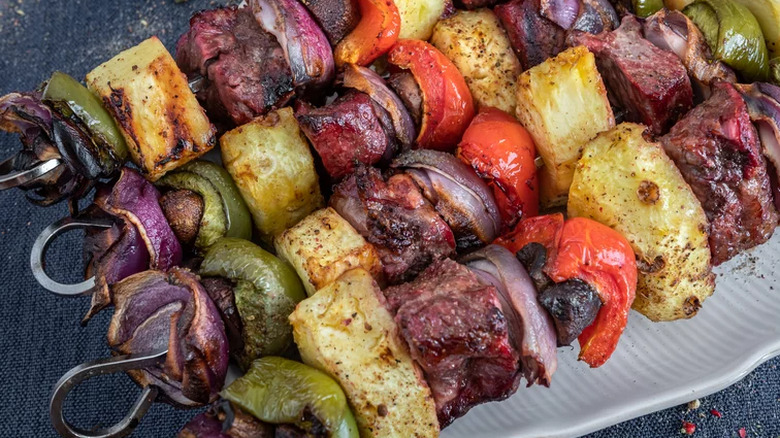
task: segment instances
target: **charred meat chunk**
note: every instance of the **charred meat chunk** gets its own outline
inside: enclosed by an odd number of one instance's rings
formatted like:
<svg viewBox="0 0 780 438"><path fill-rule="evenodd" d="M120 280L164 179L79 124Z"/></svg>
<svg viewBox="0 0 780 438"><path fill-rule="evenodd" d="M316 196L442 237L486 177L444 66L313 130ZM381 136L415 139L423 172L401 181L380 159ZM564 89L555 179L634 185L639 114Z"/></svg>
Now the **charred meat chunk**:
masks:
<svg viewBox="0 0 780 438"><path fill-rule="evenodd" d="M752 124L744 101L733 85L725 82L716 82L712 88L713 94L707 101L693 109L660 140L666 152L675 163L701 203L710 223L709 240L713 264L718 265L728 260L741 251L765 242L770 238L778 222L778 214L773 204L769 177L756 130Z"/></svg>
<svg viewBox="0 0 780 438"><path fill-rule="evenodd" d="M392 88L401 100L411 116L415 124L415 127L419 129L422 121L423 109L423 98L421 90L413 75L405 70L401 72L392 73L387 80L388 85Z"/></svg>
<svg viewBox="0 0 780 438"><path fill-rule="evenodd" d="M262 29L248 8L239 9L234 6L199 12L191 18L189 31L182 36L177 43L176 63L192 82L198 83L196 95L212 118L225 122L231 121L238 125L249 122L255 117L287 104L294 94L291 72L281 47L273 36Z"/></svg>
<svg viewBox="0 0 780 438"><path fill-rule="evenodd" d="M512 46L524 70L529 69L543 62L547 59L555 56L565 49L565 30L552 21L540 15L540 7L539 0L513 0L507 3L496 6L494 10L506 32Z"/></svg>
<svg viewBox="0 0 780 438"><path fill-rule="evenodd" d="M377 169L359 166L355 173L336 186L329 203L343 217L369 242L374 245L379 253L386 279L392 285L413 278L431 263L455 253L455 240L452 231L431 205L422 195L419 188L410 177L404 174L395 175L385 180Z"/></svg>
<svg viewBox="0 0 780 438"><path fill-rule="evenodd" d="M691 84L685 68L678 57L657 47L642 36L642 26L635 16L626 15L617 30L594 35L575 31L568 38L568 43L573 46L583 45L596 55L598 68L607 85L610 98L613 104L625 110L627 120L647 125L655 135L662 135L683 115L693 106L693 93Z"/></svg>
<svg viewBox="0 0 780 438"><path fill-rule="evenodd" d="M422 368L435 400L440 424L444 427L476 405L487 401L504 399L516 390L521 376L519 368L519 352L511 345L507 318L502 310L499 294L495 287L483 285L468 268L449 259L444 259L434 263L412 282L386 289L385 294L401 334L409 345L412 357Z"/></svg>
<svg viewBox="0 0 780 438"><path fill-rule="evenodd" d="M355 28L360 20L360 12L355 1L349 0L300 0L312 14L326 35L331 45L335 47L338 43Z"/></svg>
<svg viewBox="0 0 780 438"><path fill-rule="evenodd" d="M327 106L316 108L303 101L296 102L295 115L303 131L319 155L326 170L331 177L337 180L353 172L356 162L368 165L374 164L383 159L389 159L397 152L398 144L390 117L385 109L363 92L349 91Z"/></svg>

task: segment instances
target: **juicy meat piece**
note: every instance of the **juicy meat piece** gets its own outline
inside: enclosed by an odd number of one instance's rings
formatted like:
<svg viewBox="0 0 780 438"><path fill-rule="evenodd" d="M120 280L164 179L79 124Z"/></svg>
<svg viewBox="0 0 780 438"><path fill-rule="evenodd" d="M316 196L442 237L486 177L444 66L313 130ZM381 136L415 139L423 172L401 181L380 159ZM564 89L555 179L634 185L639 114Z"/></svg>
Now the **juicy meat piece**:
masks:
<svg viewBox="0 0 780 438"><path fill-rule="evenodd" d="M334 188L334 193L330 200L331 206L354 227L368 241L374 245L379 253L383 266L385 277L390 284L396 284L413 278L431 263L451 255L455 254L455 242L453 232L431 205L422 195L419 188L410 177L404 174L394 175L385 181L379 171L373 168L359 166L356 172Z"/></svg>
<svg viewBox="0 0 780 438"><path fill-rule="evenodd" d="M626 15L617 30L594 35L575 31L570 34L567 42L572 46L583 45L596 55L598 68L607 85L610 97L614 104L626 110L626 120L647 125L655 135L662 135L683 115L693 106L693 93L690 81L685 68L678 57L657 47L642 36L642 26L635 16Z"/></svg>
<svg viewBox="0 0 780 438"><path fill-rule="evenodd" d="M355 28L360 20L360 11L354 1L350 0L300 0L311 13L326 35L331 45L335 47L339 42Z"/></svg>
<svg viewBox="0 0 780 438"><path fill-rule="evenodd" d="M540 0L513 0L508 3L496 6L494 10L506 32L513 49L521 63L523 70L529 69L558 54L565 49L565 31L555 23L540 15Z"/></svg>
<svg viewBox="0 0 780 438"><path fill-rule="evenodd" d="M389 114L366 94L358 91L350 91L329 104L320 108L316 108L303 101L296 102L295 115L303 131L319 155L326 170L331 177L338 179L353 172L356 162L368 165L374 164L383 159L390 159L398 149L395 134Z"/></svg>
<svg viewBox="0 0 780 438"><path fill-rule="evenodd" d="M739 252L767 241L771 236L778 222L778 214L774 206L766 164L762 155L756 130L751 123L745 103L732 84L718 81L712 88L713 94L708 100L695 108L674 126L669 133L660 140L667 154L672 158L701 203L710 222L709 240L713 264L718 265L730 259Z"/></svg>
<svg viewBox="0 0 780 438"><path fill-rule="evenodd" d="M197 85L197 96L212 117L224 121L232 120L234 124L243 124L273 109L284 106L293 96L292 74L281 48L274 37L262 29L248 8L238 9L234 6L199 12L190 19L190 30L180 38L177 44L176 62L191 81L200 78L203 83Z"/></svg>
<svg viewBox="0 0 780 438"><path fill-rule="evenodd" d="M397 94L410 114L415 124L415 127L419 128L422 121L423 101L422 92L413 75L406 71L401 71L390 75L387 81L389 85Z"/></svg>
<svg viewBox="0 0 780 438"><path fill-rule="evenodd" d="M466 267L447 258L433 264L412 282L388 288L385 292L390 310L394 315L401 334L409 345L412 356L422 368L435 400L440 424L444 427L476 405L488 401L504 399L516 390L520 380L519 353L511 344L507 320L503 312L498 292L494 287L481 284L476 275Z"/></svg>

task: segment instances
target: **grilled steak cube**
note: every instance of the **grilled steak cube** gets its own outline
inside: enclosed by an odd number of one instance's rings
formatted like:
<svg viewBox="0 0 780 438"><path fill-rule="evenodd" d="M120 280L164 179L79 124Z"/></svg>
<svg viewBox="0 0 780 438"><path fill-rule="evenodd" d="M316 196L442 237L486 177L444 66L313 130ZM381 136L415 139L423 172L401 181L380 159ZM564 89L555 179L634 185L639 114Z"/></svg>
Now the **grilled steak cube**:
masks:
<svg viewBox="0 0 780 438"><path fill-rule="evenodd" d="M389 159L394 155L398 147L391 121L388 113L364 92L350 91L328 105L318 108L302 101L296 102L295 114L301 128L319 155L326 170L331 177L337 180L349 174L354 170L356 162L368 165L375 164L384 158Z"/></svg>
<svg viewBox="0 0 780 438"><path fill-rule="evenodd" d="M516 390L521 376L519 368L519 354L510 341L508 317L503 313L498 291L495 287L483 285L472 271L448 258L433 264L412 282L386 289L385 295L401 334L409 345L412 356L422 368L435 400L440 424L444 427L476 405L484 402L506 398Z"/></svg>
<svg viewBox="0 0 780 438"><path fill-rule="evenodd" d="M177 63L192 81L199 81L197 95L212 117L239 125L250 122L253 118L285 105L293 95L292 73L284 57L283 51L273 35L264 31L257 22L249 8L228 7L199 12L190 19L190 30L180 38L177 45Z"/></svg>
<svg viewBox="0 0 780 438"><path fill-rule="evenodd" d="M568 37L569 45L583 45L596 55L598 68L608 88L612 102L626 111L626 119L633 122L642 123L650 127L652 132L657 135L663 134L683 115L693 106L693 92L687 71L678 57L657 47L642 36L642 26L634 16L627 15L617 30L596 35L575 31Z"/></svg>
<svg viewBox="0 0 780 438"><path fill-rule="evenodd" d="M751 122L745 103L733 84L718 81L712 87L713 94L709 99L691 111L671 129L669 133L660 139L665 151L673 160L701 203L710 223L709 241L714 266L723 263L741 251L765 242L770 238L778 222L778 214L774 206L766 164L762 154L757 133Z"/></svg>

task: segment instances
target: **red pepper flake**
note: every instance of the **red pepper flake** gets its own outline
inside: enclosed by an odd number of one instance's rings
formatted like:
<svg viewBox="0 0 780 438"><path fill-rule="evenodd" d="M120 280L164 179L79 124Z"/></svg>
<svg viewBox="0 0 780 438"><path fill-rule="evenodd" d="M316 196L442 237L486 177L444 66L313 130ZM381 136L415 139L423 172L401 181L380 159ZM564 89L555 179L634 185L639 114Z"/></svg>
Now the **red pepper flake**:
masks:
<svg viewBox="0 0 780 438"><path fill-rule="evenodd" d="M722 418L722 413L719 411L715 409L711 409L710 412L712 415L718 418Z"/></svg>
<svg viewBox="0 0 780 438"><path fill-rule="evenodd" d="M692 423L685 421L684 420L682 427L682 432L688 435L693 435L696 429L696 426Z"/></svg>
<svg viewBox="0 0 780 438"><path fill-rule="evenodd" d="M746 438L747 434L746 429L743 427L738 430L738 435L739 433L740 438Z"/></svg>

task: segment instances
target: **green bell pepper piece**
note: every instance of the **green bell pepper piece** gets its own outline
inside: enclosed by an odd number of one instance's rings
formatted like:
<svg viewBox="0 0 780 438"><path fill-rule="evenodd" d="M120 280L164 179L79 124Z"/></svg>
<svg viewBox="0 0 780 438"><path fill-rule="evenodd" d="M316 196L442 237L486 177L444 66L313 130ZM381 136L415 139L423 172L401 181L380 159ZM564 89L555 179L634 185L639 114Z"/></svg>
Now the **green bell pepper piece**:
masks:
<svg viewBox="0 0 780 438"><path fill-rule="evenodd" d="M197 174L209 180L217 189L221 195L224 208L227 218L227 230L225 236L249 240L252 236L252 227L251 216L247 206L237 187L227 171L216 163L202 160L198 160L188 163L180 169Z"/></svg>
<svg viewBox="0 0 780 438"><path fill-rule="evenodd" d="M663 0L632 0L634 13L638 16L642 18L646 18L658 11L664 8Z"/></svg>
<svg viewBox="0 0 780 438"><path fill-rule="evenodd" d="M232 281L235 285L233 290L236 306L243 325L244 352L237 354L243 367L257 357L283 353L292 343L292 328L288 319L298 303L306 298L303 286L295 271L286 263L249 241L228 237L220 239L209 248L200 267L199 274L204 277L222 277Z"/></svg>
<svg viewBox="0 0 780 438"><path fill-rule="evenodd" d="M698 0L683 9L683 13L691 19L701 30L715 58L727 64L739 72L746 79L750 81L763 81L767 79L769 74L769 63L767 47L762 31L755 17L746 7L731 0Z"/></svg>
<svg viewBox="0 0 780 438"><path fill-rule="evenodd" d="M222 391L221 396L240 407L260 420L271 424L293 424L307 432L312 432L312 422L307 419L307 414L313 415L326 429L330 438L358 438L359 434L355 420L343 391L336 381L321 371L298 362L278 357L267 357L254 361L248 372Z"/></svg>
<svg viewBox="0 0 780 438"><path fill-rule="evenodd" d="M41 100L64 104L77 117L81 120L92 136L109 149L112 159L117 162L117 167L121 166L128 158L128 151L125 140L112 117L104 108L99 98L75 79L63 72L55 71L44 87Z"/></svg>

